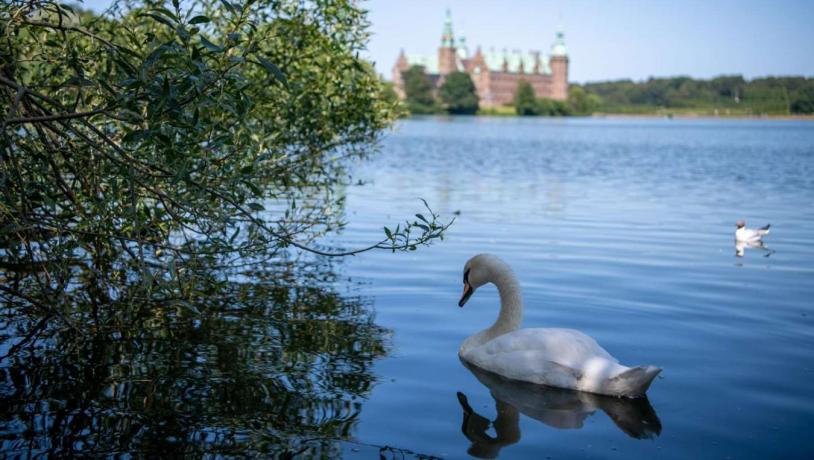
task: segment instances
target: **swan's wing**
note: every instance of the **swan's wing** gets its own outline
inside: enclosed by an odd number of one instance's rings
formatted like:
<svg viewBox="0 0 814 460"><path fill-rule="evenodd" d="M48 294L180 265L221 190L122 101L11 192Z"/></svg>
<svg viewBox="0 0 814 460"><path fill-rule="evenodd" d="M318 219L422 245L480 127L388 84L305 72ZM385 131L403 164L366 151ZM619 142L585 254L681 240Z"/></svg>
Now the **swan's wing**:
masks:
<svg viewBox="0 0 814 460"><path fill-rule="evenodd" d="M492 355L528 351L534 351L539 359L552 362L569 368L580 369L589 361L597 359L602 359L617 363L619 362L605 350L591 337L579 331L571 329L549 328L535 328L533 329L522 329L499 336L478 348L483 348L478 352Z"/></svg>
<svg viewBox="0 0 814 460"><path fill-rule="evenodd" d="M628 369L621 364L590 337L578 331L569 329L524 329L500 336L485 344L468 351L464 358L475 365L508 378L566 388L581 389L587 391L598 390L605 380Z"/></svg>

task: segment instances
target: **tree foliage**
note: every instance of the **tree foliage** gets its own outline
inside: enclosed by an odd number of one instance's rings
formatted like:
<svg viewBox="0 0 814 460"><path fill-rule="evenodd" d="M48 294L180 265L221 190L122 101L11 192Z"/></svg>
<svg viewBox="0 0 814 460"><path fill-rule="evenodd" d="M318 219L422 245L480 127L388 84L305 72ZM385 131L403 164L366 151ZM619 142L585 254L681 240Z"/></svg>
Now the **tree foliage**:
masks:
<svg viewBox="0 0 814 460"><path fill-rule="evenodd" d="M454 72L446 76L446 77L439 91L439 96L447 112L454 114L475 114L478 109L479 100L474 83L468 73L462 72Z"/></svg>
<svg viewBox="0 0 814 460"><path fill-rule="evenodd" d="M518 84L514 99L515 110L517 115L528 116L536 116L540 115L547 116L563 116L570 115L571 111L569 105L562 101L545 98L536 98L533 88L527 81L521 80Z"/></svg>
<svg viewBox="0 0 814 460"><path fill-rule="evenodd" d="M570 107L566 102L547 98L539 98L536 102L536 115L549 116L566 116L571 115L571 111Z"/></svg>
<svg viewBox="0 0 814 460"><path fill-rule="evenodd" d="M590 115L600 107L602 103L601 98L595 94L590 94L586 92L584 88L572 84L569 88L568 103L569 111L576 115Z"/></svg>
<svg viewBox="0 0 814 460"><path fill-rule="evenodd" d="M425 71L424 67L418 65L414 65L402 73L403 78L407 104L411 113L418 114L424 114L437 112L436 102L433 93L433 85Z"/></svg>
<svg viewBox="0 0 814 460"><path fill-rule="evenodd" d="M513 101L516 113L523 116L533 115L537 115L537 106L535 94L531 84L524 80L519 80Z"/></svg>
<svg viewBox="0 0 814 460"><path fill-rule="evenodd" d="M156 295L184 299L198 274L212 266L258 263L292 248L323 255L346 255L370 249L412 250L441 236L445 227L431 211L387 231L381 240L361 249L335 250L317 245L314 238L343 226L341 184L348 181L347 160L365 156L394 117L394 103L383 98L383 87L370 64L357 57L367 40L365 13L350 0L310 2L198 0L193 2L123 1L101 17L49 0L14 0L0 5L0 176L0 265L34 272L25 285L14 287L1 280L0 293L23 301L45 313L58 316L83 295L78 291L66 296L77 276L91 276L107 297ZM122 286L136 278L143 288L135 293ZM26 294L27 287L36 288L37 296Z"/></svg>
<svg viewBox="0 0 814 460"><path fill-rule="evenodd" d="M602 99L602 111L622 111L639 108L655 107L701 109L734 109L743 113L762 114L803 114L814 113L814 101L811 96L814 89L814 79L802 77L773 77L759 78L748 81L739 75L726 75L707 80L698 80L683 76L667 78L651 78L642 82L634 82L629 80L589 83L581 86L589 95L594 94Z"/></svg>

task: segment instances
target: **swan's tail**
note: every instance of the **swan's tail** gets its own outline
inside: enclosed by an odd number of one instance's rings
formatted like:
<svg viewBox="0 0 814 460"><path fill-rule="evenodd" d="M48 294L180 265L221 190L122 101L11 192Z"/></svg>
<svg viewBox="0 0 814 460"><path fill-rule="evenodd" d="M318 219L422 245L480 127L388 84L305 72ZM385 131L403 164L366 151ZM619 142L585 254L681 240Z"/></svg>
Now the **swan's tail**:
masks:
<svg viewBox="0 0 814 460"><path fill-rule="evenodd" d="M609 394L614 394L618 396L630 397L632 398L644 396L647 390L657 375L661 372L660 368L653 366L639 366L627 370L608 380L608 386Z"/></svg>

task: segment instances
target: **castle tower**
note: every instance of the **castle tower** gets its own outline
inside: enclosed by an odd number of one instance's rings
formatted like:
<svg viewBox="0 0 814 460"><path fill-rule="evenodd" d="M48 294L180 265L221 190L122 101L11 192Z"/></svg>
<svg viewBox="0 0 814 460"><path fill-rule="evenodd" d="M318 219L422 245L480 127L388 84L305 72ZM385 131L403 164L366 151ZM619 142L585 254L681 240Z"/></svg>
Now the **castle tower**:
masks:
<svg viewBox="0 0 814 460"><path fill-rule="evenodd" d="M551 98L564 101L568 99L568 58L567 49L565 45L563 32L559 31L556 35L556 39L552 47L550 65L552 77Z"/></svg>
<svg viewBox="0 0 814 460"><path fill-rule="evenodd" d="M403 72L409 69L409 64L403 49L402 48L395 64L392 69L392 73L391 77L394 84L394 89L400 99L406 99L406 94L404 88L404 83L402 75Z"/></svg>
<svg viewBox="0 0 814 460"><path fill-rule="evenodd" d="M441 42L441 45L438 50L438 71L441 76L447 75L458 70L456 60L456 54L455 41L452 28L451 12L447 10Z"/></svg>
<svg viewBox="0 0 814 460"><path fill-rule="evenodd" d="M493 106L491 88L491 74L480 46L478 46L475 53L468 62L468 66L465 70L470 74L481 104L485 107L489 107Z"/></svg>
<svg viewBox="0 0 814 460"><path fill-rule="evenodd" d="M533 66L532 73L536 74L540 74L542 70L541 65L541 56L539 51L534 51L532 52L533 58Z"/></svg>

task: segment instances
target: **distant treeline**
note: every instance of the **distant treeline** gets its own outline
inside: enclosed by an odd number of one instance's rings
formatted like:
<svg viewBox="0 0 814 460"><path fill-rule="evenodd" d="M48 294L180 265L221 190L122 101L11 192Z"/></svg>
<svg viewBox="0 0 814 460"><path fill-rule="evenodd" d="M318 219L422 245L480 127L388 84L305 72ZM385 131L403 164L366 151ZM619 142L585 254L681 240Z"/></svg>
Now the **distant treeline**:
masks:
<svg viewBox="0 0 814 460"><path fill-rule="evenodd" d="M537 98L529 83L521 80L517 87L512 103L503 107L481 108L475 86L467 73L457 72L449 75L437 91L422 66L414 66L402 73L404 81L405 101L401 106L405 114L428 114L435 113L500 115L583 116L597 113L616 114L731 116L759 116L814 115L814 78L798 77L770 77L747 80L739 75L724 75L706 81L683 76L650 79L643 81L622 80L570 85L567 101ZM394 101L399 98L390 86L388 97Z"/></svg>
<svg viewBox="0 0 814 460"><path fill-rule="evenodd" d="M596 112L617 113L650 113L670 109L679 113L697 111L727 115L781 115L814 113L814 78L796 77L771 77L746 80L740 75L718 77L708 80L699 80L688 77L653 78L640 82L622 80L571 85L571 97L591 96L588 109Z"/></svg>

